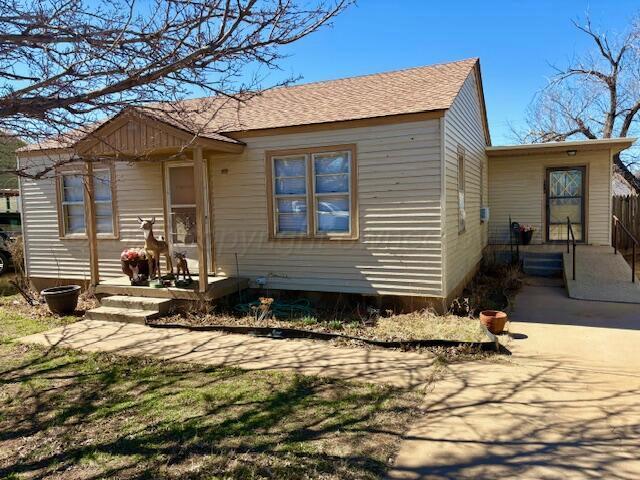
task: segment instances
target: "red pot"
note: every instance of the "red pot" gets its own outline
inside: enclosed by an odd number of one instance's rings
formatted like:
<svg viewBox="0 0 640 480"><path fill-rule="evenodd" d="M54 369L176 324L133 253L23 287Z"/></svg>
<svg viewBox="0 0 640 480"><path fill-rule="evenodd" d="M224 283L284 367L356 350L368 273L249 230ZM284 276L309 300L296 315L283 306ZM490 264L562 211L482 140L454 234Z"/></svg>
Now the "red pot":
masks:
<svg viewBox="0 0 640 480"><path fill-rule="evenodd" d="M503 332L507 319L507 315L505 312L493 310L486 310L480 312L480 320L487 328L492 334L499 334Z"/></svg>

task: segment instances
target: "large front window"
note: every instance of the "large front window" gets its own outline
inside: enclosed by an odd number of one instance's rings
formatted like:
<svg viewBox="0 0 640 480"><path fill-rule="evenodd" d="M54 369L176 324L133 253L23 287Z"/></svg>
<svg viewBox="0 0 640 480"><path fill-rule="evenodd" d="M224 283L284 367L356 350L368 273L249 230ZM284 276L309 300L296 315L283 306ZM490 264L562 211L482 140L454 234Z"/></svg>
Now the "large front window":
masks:
<svg viewBox="0 0 640 480"><path fill-rule="evenodd" d="M355 238L357 234L354 218L355 206L355 194L353 190L355 171L354 148L320 149L308 149L299 153L294 152L281 154L274 153L269 156L271 176L272 235L279 238L294 237L314 237Z"/></svg>
<svg viewBox="0 0 640 480"><path fill-rule="evenodd" d="M190 245L197 243L196 230L196 198L194 178L194 166L190 164L168 165L168 206L170 221L169 223L171 240L174 245Z"/></svg>

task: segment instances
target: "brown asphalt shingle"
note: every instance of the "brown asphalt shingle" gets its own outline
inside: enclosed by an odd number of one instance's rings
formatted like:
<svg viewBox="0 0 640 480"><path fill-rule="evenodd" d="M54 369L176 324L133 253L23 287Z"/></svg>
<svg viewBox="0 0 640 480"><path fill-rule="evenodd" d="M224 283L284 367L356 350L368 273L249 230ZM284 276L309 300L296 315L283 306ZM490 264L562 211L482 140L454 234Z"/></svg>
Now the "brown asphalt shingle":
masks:
<svg viewBox="0 0 640 480"><path fill-rule="evenodd" d="M140 112L202 136L220 140L225 133L363 119L449 109L467 77L479 60L473 57L467 60L362 76L270 89L251 96L241 102L234 98L213 97L187 100L174 104L158 104L151 107L137 108Z"/></svg>

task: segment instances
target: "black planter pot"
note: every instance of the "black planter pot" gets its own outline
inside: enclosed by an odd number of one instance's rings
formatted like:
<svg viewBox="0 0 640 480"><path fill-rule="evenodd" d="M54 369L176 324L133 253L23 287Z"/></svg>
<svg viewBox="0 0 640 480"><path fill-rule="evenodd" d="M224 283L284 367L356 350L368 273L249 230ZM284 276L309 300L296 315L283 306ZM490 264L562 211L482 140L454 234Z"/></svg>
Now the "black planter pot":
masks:
<svg viewBox="0 0 640 480"><path fill-rule="evenodd" d="M76 309L81 288L79 285L70 285L68 286L55 287L42 290L40 294L44 297L50 312L61 315L69 314L73 313Z"/></svg>
<svg viewBox="0 0 640 480"><path fill-rule="evenodd" d="M530 231L522 231L520 232L521 238L521 244L524 245L529 245L532 239L533 235L533 230L528 230Z"/></svg>

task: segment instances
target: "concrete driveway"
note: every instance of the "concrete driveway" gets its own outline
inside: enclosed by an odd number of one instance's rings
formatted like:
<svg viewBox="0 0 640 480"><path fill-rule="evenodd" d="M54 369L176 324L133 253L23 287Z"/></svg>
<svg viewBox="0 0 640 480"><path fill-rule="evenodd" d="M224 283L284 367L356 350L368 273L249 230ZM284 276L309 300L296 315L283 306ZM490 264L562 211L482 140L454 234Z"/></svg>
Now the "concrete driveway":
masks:
<svg viewBox="0 0 640 480"><path fill-rule="evenodd" d="M426 396L425 416L414 425L407 436L389 478L434 479L636 479L640 478L640 307L636 305L578 301L568 298L563 288L546 286L525 286L516 299L516 308L509 326L512 338L508 343L514 355L506 362L482 362L451 365L444 379L436 383L433 392Z"/></svg>

